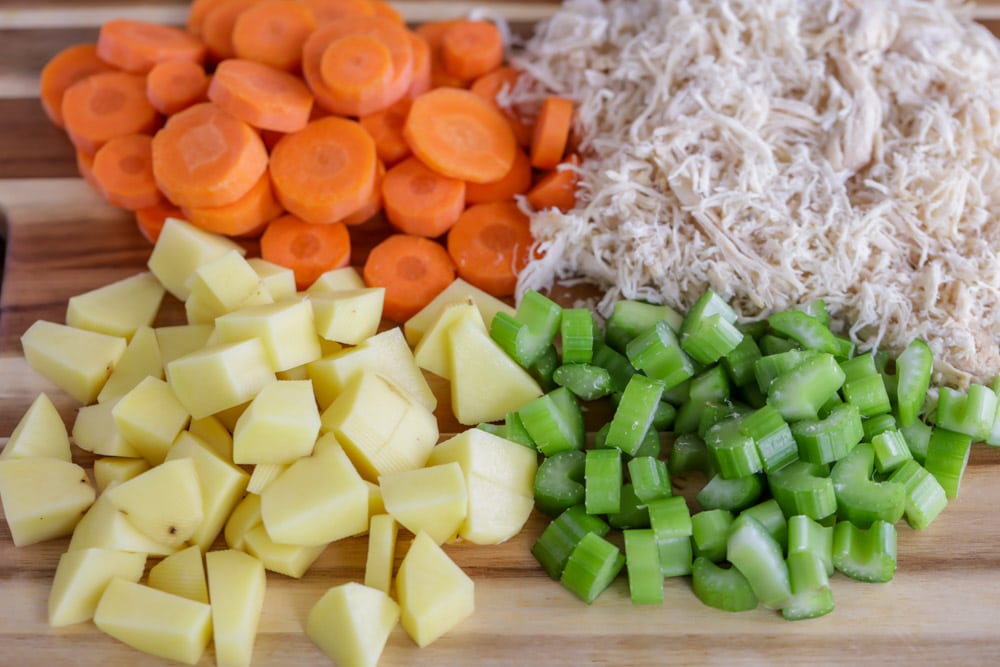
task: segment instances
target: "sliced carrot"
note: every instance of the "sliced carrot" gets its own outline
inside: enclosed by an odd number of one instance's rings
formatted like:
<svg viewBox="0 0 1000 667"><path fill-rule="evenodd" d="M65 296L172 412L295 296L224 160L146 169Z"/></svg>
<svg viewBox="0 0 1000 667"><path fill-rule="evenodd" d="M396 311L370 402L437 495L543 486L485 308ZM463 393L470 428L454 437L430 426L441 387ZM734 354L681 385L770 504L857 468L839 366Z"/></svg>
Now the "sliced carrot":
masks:
<svg viewBox="0 0 1000 667"><path fill-rule="evenodd" d="M73 84L93 74L110 71L114 68L100 59L97 54L96 45L91 43L72 45L64 49L51 58L42 69L40 76L40 100L44 111L53 124L61 128L63 124L61 105L63 94Z"/></svg>
<svg viewBox="0 0 1000 667"><path fill-rule="evenodd" d="M565 212L573 208L576 203L576 191L579 174L574 168L579 165L579 159L577 155L573 154L560 166L544 175L528 192L526 196L527 200L536 211L552 208Z"/></svg>
<svg viewBox="0 0 1000 667"><path fill-rule="evenodd" d="M346 226L340 223L328 224L310 224L293 215L284 215L273 220L268 224L260 240L261 258L293 270L298 290L304 289L311 285L320 275L329 270L349 265L351 247L349 233Z"/></svg>
<svg viewBox="0 0 1000 667"><path fill-rule="evenodd" d="M202 26L207 15L211 11L223 1L221 0L193 0L188 9L188 13L185 24L186 31L194 35L200 37L202 32Z"/></svg>
<svg viewBox="0 0 1000 667"><path fill-rule="evenodd" d="M379 159L376 164L376 171L374 184L371 194L366 202L358 209L353 213L342 219L341 222L349 226L354 226L362 224L368 221L382 210L383 202L381 186L386 172L385 164Z"/></svg>
<svg viewBox="0 0 1000 667"><path fill-rule="evenodd" d="M179 208L165 200L161 199L161 201L153 206L134 211L138 231L152 244L155 244L167 218L181 218L182 214Z"/></svg>
<svg viewBox="0 0 1000 667"><path fill-rule="evenodd" d="M307 37L316 27L316 19L308 6L297 0L263 0L239 14L234 24L231 40L236 57L256 61L287 71L297 71L301 63L302 47Z"/></svg>
<svg viewBox="0 0 1000 667"><path fill-rule="evenodd" d="M273 194L269 175L266 171L251 189L243 196L232 203L217 207L181 207L185 219L207 231L230 236L252 236L263 231L264 225L282 214L283 210Z"/></svg>
<svg viewBox="0 0 1000 667"><path fill-rule="evenodd" d="M96 192L101 193L100 187L93 174L93 166L94 156L79 149L75 149L75 156L77 168L81 176Z"/></svg>
<svg viewBox="0 0 1000 667"><path fill-rule="evenodd" d="M474 20L462 20L450 26L442 35L441 44L442 63L448 72L459 79L467 81L483 75L501 65L504 58L504 48L502 35L496 25L488 21Z"/></svg>
<svg viewBox="0 0 1000 667"><path fill-rule="evenodd" d="M93 155L108 139L128 134L149 133L155 130L159 122L159 116L146 97L145 76L119 71L112 71L92 75L77 82L68 88L63 95L61 110L66 132L75 147Z"/></svg>
<svg viewBox="0 0 1000 667"><path fill-rule="evenodd" d="M382 184L383 203L387 219L394 227L407 234L435 238L445 233L457 220L465 206L465 182L444 176L430 169L415 157L409 157L388 170Z"/></svg>
<svg viewBox="0 0 1000 667"><path fill-rule="evenodd" d="M393 7L390 3L383 0L372 0L371 4L372 4L375 15L392 20L401 25L405 25L406 23L405 19L401 13Z"/></svg>
<svg viewBox="0 0 1000 667"><path fill-rule="evenodd" d="M498 180L509 171L514 161L517 145L511 127L497 109L467 90L448 88L437 88L417 97L414 101L404 127L404 136L414 153L428 166L446 176L476 183L486 183Z"/></svg>
<svg viewBox="0 0 1000 667"><path fill-rule="evenodd" d="M184 60L201 63L206 57L206 46L196 37L176 27L132 19L114 19L103 24L100 29L97 44L97 52L101 59L123 70L134 73L147 73L158 63L176 60Z"/></svg>
<svg viewBox="0 0 1000 667"><path fill-rule="evenodd" d="M152 137L144 134L133 134L113 138L104 144L95 154L93 164L93 175L105 199L112 204L128 210L135 210L152 206L158 203L162 196L158 189L152 170Z"/></svg>
<svg viewBox="0 0 1000 667"><path fill-rule="evenodd" d="M466 204L477 204L512 200L515 195L522 194L528 191L532 184L532 169L528 158L524 151L518 149L512 166L506 175L497 181L482 184L466 183Z"/></svg>
<svg viewBox="0 0 1000 667"><path fill-rule="evenodd" d="M408 35L410 39L414 58L413 71L413 78L407 96L412 98L426 92L432 88L432 58L430 46L425 39L415 32L409 31Z"/></svg>
<svg viewBox="0 0 1000 667"><path fill-rule="evenodd" d="M501 66L478 78L470 85L469 90L491 104L496 106L509 122L519 145L526 147L530 146L533 131L533 127L529 122L525 121L517 111L506 107L498 101L498 96L504 95L512 89L520 75L519 71L512 67L506 66Z"/></svg>
<svg viewBox="0 0 1000 667"><path fill-rule="evenodd" d="M171 115L205 99L209 83L209 78L201 64L189 61L170 61L157 64L146 76L146 94L154 108L162 114Z"/></svg>
<svg viewBox="0 0 1000 667"><path fill-rule="evenodd" d="M219 0L206 13L201 22L200 35L208 50L208 54L216 61L234 57L236 54L232 39L234 26L241 13L253 6L259 0Z"/></svg>
<svg viewBox="0 0 1000 667"><path fill-rule="evenodd" d="M368 201L374 185L377 158L374 141L357 122L333 116L310 122L303 130L288 134L279 140L272 152L270 165L272 182L279 200L288 211L308 222L317 223L333 223L353 213Z"/></svg>
<svg viewBox="0 0 1000 667"><path fill-rule="evenodd" d="M304 128L309 121L313 100L310 91L299 78L285 71L252 60L228 59L218 64L208 90L208 98L221 108L257 128L285 132L293 132Z"/></svg>
<svg viewBox="0 0 1000 667"><path fill-rule="evenodd" d="M322 26L347 17L362 16L374 16L376 11L372 0L299 0L310 8L316 19L317 25Z"/></svg>
<svg viewBox="0 0 1000 667"><path fill-rule="evenodd" d="M454 263L442 245L427 238L402 234L396 234L388 237L373 248L369 254L363 268L363 278L368 286L385 288L383 310L384 316L397 322L403 322L411 317L454 281L456 272Z"/></svg>
<svg viewBox="0 0 1000 667"><path fill-rule="evenodd" d="M412 102L409 98L404 97L388 108L359 118L359 123L373 138L379 158L390 166L410 155L411 151L403 135L403 127Z"/></svg>
<svg viewBox="0 0 1000 667"><path fill-rule="evenodd" d="M262 129L258 132L268 151L270 153L279 140L288 133L271 130Z"/></svg>
<svg viewBox="0 0 1000 667"><path fill-rule="evenodd" d="M566 148L572 123L573 107L573 102L566 98L549 96L543 102L535 122L530 149L532 166L541 169L554 169L562 159Z"/></svg>
<svg viewBox="0 0 1000 667"><path fill-rule="evenodd" d="M514 294L518 274L528 262L533 239L528 218L513 201L506 201L473 205L467 209L448 233L447 249L457 267L459 277L497 297L506 297Z"/></svg>
<svg viewBox="0 0 1000 667"><path fill-rule="evenodd" d="M430 49L431 63L431 88L446 86L451 87L464 87L467 82L449 73L444 65L442 57L442 44L443 36L449 28L461 22L464 19L446 19L448 20L428 21L416 27L413 31L425 40Z"/></svg>
<svg viewBox="0 0 1000 667"><path fill-rule="evenodd" d="M361 116L386 108L394 73L391 52L380 40L364 35L347 35L334 41L324 50L320 63L321 77L330 96L328 100L334 113L352 116Z"/></svg>
<svg viewBox="0 0 1000 667"><path fill-rule="evenodd" d="M160 189L175 205L186 207L209 207L230 204L246 194L257 182L268 166L268 154L257 132L248 124L209 102L195 105L171 117L153 139L153 171Z"/></svg>

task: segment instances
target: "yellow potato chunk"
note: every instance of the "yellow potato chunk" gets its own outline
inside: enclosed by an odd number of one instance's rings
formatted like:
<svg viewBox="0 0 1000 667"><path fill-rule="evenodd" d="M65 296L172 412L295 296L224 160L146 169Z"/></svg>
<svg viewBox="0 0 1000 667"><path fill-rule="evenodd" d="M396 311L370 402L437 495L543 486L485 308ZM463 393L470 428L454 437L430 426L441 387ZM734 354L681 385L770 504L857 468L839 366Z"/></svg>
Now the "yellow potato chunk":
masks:
<svg viewBox="0 0 1000 667"><path fill-rule="evenodd" d="M224 529L225 542L231 549L246 550L245 537L255 526L262 525L261 505L260 496L248 493L237 505L229 516Z"/></svg>
<svg viewBox="0 0 1000 667"><path fill-rule="evenodd" d="M167 218L147 263L149 269L169 292L182 301L186 300L190 293L186 283L197 268L210 261L229 252L234 251L245 254L241 246L226 237L206 232L185 221L173 218Z"/></svg>
<svg viewBox="0 0 1000 667"><path fill-rule="evenodd" d="M144 472L150 468L150 464L145 459L139 458L109 457L103 457L95 460L93 468L95 481L98 492L104 492L110 485L124 482Z"/></svg>
<svg viewBox="0 0 1000 667"><path fill-rule="evenodd" d="M251 338L244 341L221 344L204 348L168 363L166 367L166 377L179 401L193 418L199 419L239 405L253 399L260 390L276 379L269 363L264 345L259 339Z"/></svg>
<svg viewBox="0 0 1000 667"><path fill-rule="evenodd" d="M380 590L388 594L391 593L391 577L394 564L396 543L398 532L398 523L390 514L379 514L371 517L369 526L368 543L364 582L366 586Z"/></svg>
<svg viewBox="0 0 1000 667"><path fill-rule="evenodd" d="M254 257L247 260L256 273L273 300L278 301L289 299L296 296L296 285L293 270L266 260Z"/></svg>
<svg viewBox="0 0 1000 667"><path fill-rule="evenodd" d="M349 582L329 589L310 610L306 625L306 634L314 642L340 667L375 667L384 649L386 642L400 615L399 607L385 592L353 582Z"/></svg>
<svg viewBox="0 0 1000 667"><path fill-rule="evenodd" d="M55 406L46 394L40 392L16 425L0 455L0 460L23 458L55 458L70 462L72 458L69 440L65 424Z"/></svg>
<svg viewBox="0 0 1000 667"><path fill-rule="evenodd" d="M247 492L253 494L260 494L272 481L278 477L288 468L290 464L257 464L253 468L247 487Z"/></svg>
<svg viewBox="0 0 1000 667"><path fill-rule="evenodd" d="M274 302L272 298L255 270L239 252L232 250L201 265L190 276L186 285L190 293L186 303L196 303L207 312L209 323L216 317L246 306Z"/></svg>
<svg viewBox="0 0 1000 667"><path fill-rule="evenodd" d="M60 459L40 458L11 459L0 461L0 501L15 546L24 546L70 534L88 508L93 504L96 494L85 471L80 466Z"/></svg>
<svg viewBox="0 0 1000 667"><path fill-rule="evenodd" d="M220 342L232 342L258 338L263 344L272 371L284 371L319 359L321 355L320 339L316 332L312 307L308 299L295 299L244 308L224 315L215 320L216 334Z"/></svg>
<svg viewBox="0 0 1000 667"><path fill-rule="evenodd" d="M202 552L197 545L192 546L176 552L168 556L150 569L147 582L150 587L199 602L209 603L204 564L202 560Z"/></svg>
<svg viewBox="0 0 1000 667"><path fill-rule="evenodd" d="M315 323L318 334L324 339L350 345L356 345L376 334L381 320L385 289L381 287L374 287L315 294L311 296L315 317Z"/></svg>
<svg viewBox="0 0 1000 667"><path fill-rule="evenodd" d="M158 280L149 272L143 272L72 297L68 301L65 324L78 328L130 339L139 327L149 327L157 315L165 290Z"/></svg>
<svg viewBox="0 0 1000 667"><path fill-rule="evenodd" d="M131 524L145 535L156 541L177 548L194 536L203 519L203 505L201 487L194 461L190 458L181 458L165 462L108 490L103 494L116 508L124 513Z"/></svg>
<svg viewBox="0 0 1000 667"><path fill-rule="evenodd" d="M185 324L160 327L154 329L162 361L164 367L170 362L200 349L205 346L214 329L212 324Z"/></svg>
<svg viewBox="0 0 1000 667"><path fill-rule="evenodd" d="M127 344L126 339L46 321L38 320L29 327L20 338L25 358L31 367L84 405L93 403L124 352Z"/></svg>
<svg viewBox="0 0 1000 667"><path fill-rule="evenodd" d="M413 533L424 532L439 544L454 538L467 514L468 502L464 476L459 463L450 463L383 475L379 480L386 509L397 521Z"/></svg>
<svg viewBox="0 0 1000 667"><path fill-rule="evenodd" d="M425 307L404 323L404 330L405 336L410 345L416 346L444 308L455 303L464 302L471 298L479 310L485 325L489 327L496 313L502 311L512 316L516 313L512 306L480 289L461 279L457 278Z"/></svg>
<svg viewBox="0 0 1000 667"><path fill-rule="evenodd" d="M430 536L422 532L417 534L399 568L396 580L396 589L400 607L400 620L405 630L418 646L425 647L453 628L474 612L474 582L462 571Z"/></svg>
<svg viewBox="0 0 1000 667"><path fill-rule="evenodd" d="M119 431L112 413L117 401L82 406L78 411L72 429L72 441L82 449L98 455L132 458L142 458L142 454L132 444L128 443Z"/></svg>
<svg viewBox="0 0 1000 667"><path fill-rule="evenodd" d="M199 438L212 448L223 460L232 461L233 442L231 433L222 423L215 415L191 420L187 430L193 435Z"/></svg>
<svg viewBox="0 0 1000 667"><path fill-rule="evenodd" d="M153 465L161 463L177 436L187 425L189 418L188 412L178 399L170 385L163 380L150 376L143 380L117 402L111 412L118 431L125 440Z"/></svg>
<svg viewBox="0 0 1000 667"><path fill-rule="evenodd" d="M147 555L143 553L132 553L102 549L84 549L63 553L58 562L48 600L48 619L51 627L60 627L87 621L92 619L100 598L111 579L117 577L137 583L143 575Z"/></svg>
<svg viewBox="0 0 1000 667"><path fill-rule="evenodd" d="M306 294L312 296L317 294L365 288L366 286L361 276L354 267L348 266L330 270L320 275L306 290Z"/></svg>
<svg viewBox="0 0 1000 667"><path fill-rule="evenodd" d="M80 520L72 534L68 550L73 551L84 549L97 548L118 551L145 553L151 556L165 556L176 551L175 547L158 542L145 535L132 525L123 513L110 502L106 493L102 493Z"/></svg>
<svg viewBox="0 0 1000 667"><path fill-rule="evenodd" d="M295 578L301 578L327 547L327 545L311 546L304 546L280 544L273 541L267 533L263 523L259 523L244 534L243 550L259 559L263 564L265 569Z"/></svg>
<svg viewBox="0 0 1000 667"><path fill-rule="evenodd" d="M117 365L97 396L97 402L114 402L127 393L147 377L163 378L163 365L159 347L154 330L147 326L142 326L135 331Z"/></svg>
<svg viewBox="0 0 1000 667"><path fill-rule="evenodd" d="M279 380L263 388L238 419L233 436L233 461L238 464L287 464L311 453L320 429L320 417L310 381L283 381Z"/></svg>
<svg viewBox="0 0 1000 667"><path fill-rule="evenodd" d="M211 551L206 556L206 567L211 604L216 664L220 667L246 667L250 665L265 593L266 579L264 567L257 558L237 550Z"/></svg>
<svg viewBox="0 0 1000 667"><path fill-rule="evenodd" d="M450 343L449 328L461 319L469 319L474 326L486 333L486 328L481 315L478 309L470 298L465 301L445 306L420 340L414 349L414 357L418 366L448 380L451 376L450 357Z"/></svg>

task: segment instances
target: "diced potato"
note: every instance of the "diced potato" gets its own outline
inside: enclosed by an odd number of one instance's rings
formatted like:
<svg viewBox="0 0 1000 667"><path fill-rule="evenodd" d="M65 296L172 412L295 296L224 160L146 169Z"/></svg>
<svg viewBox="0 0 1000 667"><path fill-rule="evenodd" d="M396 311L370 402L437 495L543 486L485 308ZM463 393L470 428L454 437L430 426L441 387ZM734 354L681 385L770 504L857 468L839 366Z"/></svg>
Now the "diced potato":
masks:
<svg viewBox="0 0 1000 667"><path fill-rule="evenodd" d="M138 582L143 574L147 555L140 553L132 553L102 549L85 549L62 553L57 566L48 600L48 619L51 627L60 627L87 621L92 619L100 598L111 579L118 577L128 581Z"/></svg>
<svg viewBox="0 0 1000 667"><path fill-rule="evenodd" d="M260 560L241 551L227 550L206 553L206 567L212 610L213 632L216 662L219 667L244 667L250 665L256 636L263 605L266 585L265 570Z"/></svg>
<svg viewBox="0 0 1000 667"><path fill-rule="evenodd" d="M127 393L147 377L163 378L163 363L155 332L151 327L143 326L136 330L118 363L96 398L99 403L116 401Z"/></svg>
<svg viewBox="0 0 1000 667"><path fill-rule="evenodd" d="M214 329L212 324L186 324L160 327L154 329L162 361L164 367L172 361L200 349L205 346Z"/></svg>
<svg viewBox="0 0 1000 667"><path fill-rule="evenodd" d="M306 625L306 634L314 642L340 667L375 667L384 649L386 642L400 615L399 607L385 592L353 582L349 582L329 589L310 610Z"/></svg>
<svg viewBox="0 0 1000 667"><path fill-rule="evenodd" d="M233 461L238 464L287 464L311 453L320 429L320 417L313 393L311 381L277 381L263 388L238 419L233 436Z"/></svg>
<svg viewBox="0 0 1000 667"><path fill-rule="evenodd" d="M149 469L150 465L145 459L139 458L109 457L103 457L95 460L93 468L96 485L98 492L102 492L114 483L121 483L134 477Z"/></svg>
<svg viewBox="0 0 1000 667"><path fill-rule="evenodd" d="M199 438L212 448L223 460L232 461L233 442L231 434L217 416L210 416L199 419L192 419L189 425L188 430L191 434Z"/></svg>
<svg viewBox="0 0 1000 667"><path fill-rule="evenodd" d="M366 480L364 480L369 494L368 506L369 510L368 514L369 518L376 515L385 513L385 508L380 486L376 483Z"/></svg>
<svg viewBox="0 0 1000 667"><path fill-rule="evenodd" d="M319 359L321 354L320 339L316 332L311 302L307 299L295 299L240 309L217 318L215 325L218 338L221 342L232 342L258 338L263 343L272 371L284 371Z"/></svg>
<svg viewBox="0 0 1000 667"><path fill-rule="evenodd" d="M234 250L245 255L241 246L226 237L206 232L185 221L173 218L167 218L147 263L149 268L167 290L181 301L186 300L190 293L187 284L188 279L198 267L222 255Z"/></svg>
<svg viewBox="0 0 1000 667"><path fill-rule="evenodd" d="M72 429L72 438L74 443L82 449L98 455L131 458L142 458L141 453L134 446L127 442L118 429L112 413L113 409L117 403L113 402L98 403L82 407L78 411Z"/></svg>
<svg viewBox="0 0 1000 667"><path fill-rule="evenodd" d="M168 556L150 569L147 582L150 587L199 602L209 603L204 564L202 560L202 551L196 544L184 549L176 552Z"/></svg>
<svg viewBox="0 0 1000 667"><path fill-rule="evenodd" d="M307 368L307 363L284 371L280 371L276 372L277 379L284 381L307 381L309 380Z"/></svg>
<svg viewBox="0 0 1000 667"><path fill-rule="evenodd" d="M470 429L436 446L428 461L428 465L437 465L454 461L460 465L465 477L468 499L468 513L459 531L460 537L475 544L496 544L516 535L524 526L534 506L534 481L537 468L537 452L479 429Z"/></svg>
<svg viewBox="0 0 1000 667"><path fill-rule="evenodd" d="M85 405L93 403L124 352L127 343L126 339L46 321L38 320L30 326L20 338L25 358L32 368Z"/></svg>
<svg viewBox="0 0 1000 667"><path fill-rule="evenodd" d="M442 309L451 304L465 301L467 298L471 298L478 308L488 329L496 312L505 312L512 316L516 313L512 306L480 289L461 279L457 278L420 311L404 323L404 330L406 338L410 345L416 346L424 334L438 316Z"/></svg>
<svg viewBox="0 0 1000 667"><path fill-rule="evenodd" d="M235 430L236 424L239 418L251 402L249 400L245 402L217 412L213 415L223 426L230 434Z"/></svg>
<svg viewBox="0 0 1000 667"><path fill-rule="evenodd" d="M224 529L224 535L226 543L231 549L246 550L245 537L252 529L259 525L263 525L260 496L248 493L237 505L229 516Z"/></svg>
<svg viewBox="0 0 1000 667"><path fill-rule="evenodd" d="M145 553L151 556L165 556L176 551L175 547L157 542L142 533L129 522L125 515L114 506L108 499L107 493L102 493L80 520L73 532L68 549L70 551L93 548L130 552Z"/></svg>
<svg viewBox="0 0 1000 667"><path fill-rule="evenodd" d="M273 302L273 298L267 291L255 270L239 252L233 250L213 259L198 267L191 275L186 283L189 293L188 302L195 301L209 313L211 319L246 306Z"/></svg>
<svg viewBox="0 0 1000 667"><path fill-rule="evenodd" d="M110 581L99 602L94 615L94 624L103 632L139 650L158 657L193 665L199 661L212 635L212 613L209 605L148 587L116 576Z"/></svg>
<svg viewBox="0 0 1000 667"><path fill-rule="evenodd" d="M270 383L276 381L263 344L259 339L251 338L240 342L222 344L204 348L168 363L166 367L166 377L179 401L193 418L199 419L252 400L260 390Z"/></svg>
<svg viewBox="0 0 1000 667"><path fill-rule="evenodd" d="M154 540L175 548L180 546L194 536L203 519L203 505L201 487L194 461L190 458L181 458L165 462L141 474L106 491L103 495L118 509L125 513L129 522L144 534Z"/></svg>
<svg viewBox="0 0 1000 667"><path fill-rule="evenodd" d="M330 270L320 275L305 292L310 295L334 292L344 290L361 289L366 287L362 277L354 267L348 266Z"/></svg>
<svg viewBox="0 0 1000 667"><path fill-rule="evenodd" d="M438 438L437 422L433 414L402 391L391 381L371 372L362 372L354 378L322 414L322 430L334 434L364 479L375 482L383 474L418 468L424 464Z"/></svg>
<svg viewBox="0 0 1000 667"><path fill-rule="evenodd" d="M23 546L70 534L85 512L95 500L95 492L85 471L80 466L60 459L44 458L16 459L12 458L0 461L0 499L8 526L15 546Z"/></svg>
<svg viewBox="0 0 1000 667"><path fill-rule="evenodd" d="M290 464L257 464L254 467L247 485L247 492L253 494L259 495L272 481L278 477L288 468Z"/></svg>
<svg viewBox="0 0 1000 667"><path fill-rule="evenodd" d="M481 315L478 309L470 298L465 301L445 306L415 347L414 352L414 357L418 366L449 380L451 375L450 360L450 341L449 328L459 320L468 318L474 326L486 332L486 328Z"/></svg>
<svg viewBox="0 0 1000 667"><path fill-rule="evenodd" d="M165 290L158 280L149 272L143 272L72 297L68 301L66 325L118 337L131 338L139 327L150 326L157 315Z"/></svg>
<svg viewBox="0 0 1000 667"><path fill-rule="evenodd" d="M413 533L425 532L437 543L442 543L455 537L467 514L468 502L465 480L459 463L450 463L383 475L379 480L386 509L397 521Z"/></svg>
<svg viewBox="0 0 1000 667"><path fill-rule="evenodd" d="M285 300L296 296L296 286L293 270L266 260L254 257L247 260L258 276L274 301Z"/></svg>
<svg viewBox="0 0 1000 667"><path fill-rule="evenodd" d="M249 476L243 469L223 459L203 441L187 432L182 432L166 457L167 461L181 460L189 457L194 463L201 491L203 519L190 538L191 542L206 551L222 531L229 516L245 493Z"/></svg>
<svg viewBox="0 0 1000 667"><path fill-rule="evenodd" d="M315 323L318 334L324 339L350 345L357 345L377 333L381 319L385 291L383 287L374 287L315 294L311 298L315 315Z"/></svg>
<svg viewBox="0 0 1000 667"><path fill-rule="evenodd" d="M265 527L260 523L248 531L244 537L243 550L259 559L263 564L265 569L295 578L301 578L327 547L327 545L311 546L300 546L275 543L267 533Z"/></svg>
<svg viewBox="0 0 1000 667"><path fill-rule="evenodd" d="M184 302L185 313L188 324L195 325L214 325L214 319L219 315L206 303L206 298L200 294L190 294Z"/></svg>
<svg viewBox="0 0 1000 667"><path fill-rule="evenodd" d="M65 424L55 406L46 394L40 392L16 425L6 444L0 453L0 460L26 458L54 458L69 462L72 458L69 440Z"/></svg>
<svg viewBox="0 0 1000 667"><path fill-rule="evenodd" d="M277 479L270 483L260 496L263 522L269 536L276 542L295 545L316 546L329 543L341 538L357 534L367 529L368 492L364 482L337 441L330 433L318 439L312 456L302 458L295 462Z"/></svg>
<svg viewBox="0 0 1000 667"><path fill-rule="evenodd" d="M518 409L531 400L542 395L540 387L528 372L511 359L492 339L486 332L478 327L470 320L462 319L449 326L451 381L451 402L454 415L460 424L471 425L503 419L507 413Z"/></svg>
<svg viewBox="0 0 1000 667"><path fill-rule="evenodd" d="M189 413L178 399L170 385L163 380L150 376L143 380L117 402L111 413L118 431L125 440L153 465L161 463L179 433L188 425Z"/></svg>
<svg viewBox="0 0 1000 667"><path fill-rule="evenodd" d="M390 514L379 514L371 517L369 526L368 545L364 581L365 585L382 591L391 594L391 579L395 556L395 549L398 532L398 523Z"/></svg>
<svg viewBox="0 0 1000 667"><path fill-rule="evenodd" d="M416 535L397 572L396 589L400 607L400 620L404 628L418 646L425 647L453 628L474 612L474 582L459 568L430 536L422 532Z"/></svg>

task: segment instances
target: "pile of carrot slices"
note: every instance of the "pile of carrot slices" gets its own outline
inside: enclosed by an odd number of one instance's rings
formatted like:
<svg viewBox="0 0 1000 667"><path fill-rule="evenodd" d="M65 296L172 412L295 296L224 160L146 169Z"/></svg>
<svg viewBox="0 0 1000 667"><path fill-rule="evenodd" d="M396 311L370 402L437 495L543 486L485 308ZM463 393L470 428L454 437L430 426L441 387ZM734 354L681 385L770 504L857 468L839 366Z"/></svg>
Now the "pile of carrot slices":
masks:
<svg viewBox="0 0 1000 667"><path fill-rule="evenodd" d="M575 205L576 171L560 167L578 162L569 149L574 104L568 99L552 97L530 118L497 102L516 82L520 72L505 64L503 33L492 22L462 18L424 23L411 29L388 3L377 0L194 0L183 28L121 18L103 24L96 43L71 46L51 58L41 74L41 101L46 114L74 143L80 174L113 205L134 211L140 231L153 242L166 217L181 217L212 233L259 240L262 257L293 269L300 288L306 288L324 271L351 263L350 227L376 219L391 231L368 255L362 273L368 285L386 287L385 316L401 322L419 310L457 276L501 298L513 295L517 273L528 261L532 238L528 219L516 202L522 194L534 210Z"/></svg>

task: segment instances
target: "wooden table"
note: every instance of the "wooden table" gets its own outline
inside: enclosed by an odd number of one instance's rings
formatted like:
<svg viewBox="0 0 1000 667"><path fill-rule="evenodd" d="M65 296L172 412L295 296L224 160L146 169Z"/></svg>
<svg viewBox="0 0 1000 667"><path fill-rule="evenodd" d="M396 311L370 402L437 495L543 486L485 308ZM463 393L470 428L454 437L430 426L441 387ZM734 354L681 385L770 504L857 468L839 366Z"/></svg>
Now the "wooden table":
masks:
<svg viewBox="0 0 1000 667"><path fill-rule="evenodd" d="M763 609L736 615L709 609L693 598L687 578L668 580L663 607L637 607L630 604L622 577L592 606L583 605L542 573L528 551L545 522L534 516L522 534L497 548L450 544L446 549L476 581L476 614L429 648L419 650L399 627L391 635L381 664L487 665L536 664L823 664L904 662L915 663L996 664L1000 642L1000 450L976 446L959 497L929 529L919 534L900 524L898 574L890 584L866 585L835 575L836 612L818 620L790 623ZM0 304L0 443L4 442L25 409L40 390L51 393L68 424L76 408L73 401L31 371L21 356L19 336L35 319L63 320L67 297L142 269L150 248L134 229L130 216L103 203L78 179L69 142L45 120L36 100L37 75L44 61L64 45L94 39L100 22L122 14L179 24L185 8L173 0L74 2L67 0L17 0L0 3L0 236L6 237L7 255ZM90 623L53 631L46 625L46 599L54 568L68 541L59 540L20 549L13 547L6 524L0 521L0 665L163 665L101 634ZM362 538L332 544L302 581L270 574L254 665L330 664L302 632L307 610L330 585L362 578L366 545ZM548 2L488 3L523 27L554 9ZM423 19L461 13L468 2L399 2L409 19ZM994 0L977 10L983 19L1000 19L1000 0ZM361 245L366 247L386 229L377 223L364 227ZM453 432L458 426L442 412L442 432ZM211 648L201 664L215 664ZM989 21L996 32L1000 21Z"/></svg>

